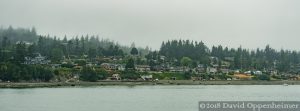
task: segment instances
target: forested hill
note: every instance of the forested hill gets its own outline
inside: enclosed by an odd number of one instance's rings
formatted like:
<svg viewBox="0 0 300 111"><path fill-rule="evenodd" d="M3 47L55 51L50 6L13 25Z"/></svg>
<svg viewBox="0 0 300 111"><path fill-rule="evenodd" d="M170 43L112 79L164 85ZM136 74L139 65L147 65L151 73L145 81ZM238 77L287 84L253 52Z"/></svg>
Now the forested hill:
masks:
<svg viewBox="0 0 300 111"><path fill-rule="evenodd" d="M206 75L212 73L222 73L226 74L237 70L250 72L259 71L269 75L274 72L287 75L290 74L300 74L300 51L278 50L271 48L268 44L265 48L253 50L246 49L241 47L237 48L232 48L224 47L220 45L209 48L202 42L186 40L174 40L164 41L161 46L160 50L156 51L152 51L148 48L136 48L133 43L131 46L122 46L113 41L106 39L102 39L97 36L90 35L70 37L65 36L63 38L38 35L35 29L15 29L10 27L7 29L0 29L0 80L9 81L48 81L54 78L54 72L57 78L65 78L74 77L70 74L80 74L82 80L96 81L99 79L106 79L108 73L102 73L104 69L108 67L107 71L115 70L110 74L120 73L123 78L136 80L143 71L148 71L179 72L183 74L185 79L190 79L192 74L202 74L203 78L213 78ZM279 75L273 78L281 79L286 77ZM218 78L227 79L226 75ZM100 71L93 69L97 67ZM141 73L137 73L134 71L141 71ZM110 67L116 68L111 70ZM261 79L264 80L271 80L269 79ZM91 77L89 74L93 74ZM162 76L160 78L166 78ZM264 78L267 76L261 76ZM98 76L98 71L100 75Z"/></svg>
<svg viewBox="0 0 300 111"><path fill-rule="evenodd" d="M230 65L230 69L257 69L261 70L268 69L277 69L280 71L287 71L300 66L300 54L298 51L284 50L285 49L276 50L267 45L265 48L252 50L241 48L243 47L235 48L231 48L220 46L214 46L211 48L207 47L203 42L192 41L188 40L171 40L163 42L159 51L153 51L151 52L149 48L138 48L138 56L142 58L146 57L148 64L154 65L165 64L180 66L180 59L187 57L191 59L194 67L198 64L210 65L212 64L221 66L225 63ZM34 53L39 53L55 62L59 62L66 57L70 58L70 56L78 57L87 56L91 58L102 56L118 56L123 57L130 54L131 49L136 47L134 45L130 46L122 46L113 41L106 39L102 39L97 36L88 36L90 35L71 37L65 37L61 39L57 37L53 37L37 35L35 28L29 29L24 29L20 28L16 29L10 27L6 29L0 29L0 47L3 53L6 52L12 52L17 51L16 41L26 41L31 43L26 48L26 52L25 56L29 56ZM17 55L13 53L7 53L6 57L2 56L2 59L8 59ZM160 56L164 56L163 60Z"/></svg>

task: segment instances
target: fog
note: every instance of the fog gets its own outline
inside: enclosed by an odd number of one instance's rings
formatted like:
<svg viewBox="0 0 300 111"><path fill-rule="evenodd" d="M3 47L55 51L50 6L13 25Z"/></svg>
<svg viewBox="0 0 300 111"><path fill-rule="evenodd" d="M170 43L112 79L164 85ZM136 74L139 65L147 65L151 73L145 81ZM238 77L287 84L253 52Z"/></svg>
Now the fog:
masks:
<svg viewBox="0 0 300 111"><path fill-rule="evenodd" d="M259 48L263 48L268 44L277 49L292 49L299 50L300 21L299 0L0 0L0 24L3 28L8 26L29 28L34 26L37 30L39 34L45 35L49 34L61 37L65 35L69 37L73 37L77 35L98 35L103 38L108 38L124 45L130 45L133 41L138 46L149 46L154 49L159 49L162 41L174 39L186 39L198 41L202 41L209 46L216 45L222 45L234 48L241 46L252 49Z"/></svg>

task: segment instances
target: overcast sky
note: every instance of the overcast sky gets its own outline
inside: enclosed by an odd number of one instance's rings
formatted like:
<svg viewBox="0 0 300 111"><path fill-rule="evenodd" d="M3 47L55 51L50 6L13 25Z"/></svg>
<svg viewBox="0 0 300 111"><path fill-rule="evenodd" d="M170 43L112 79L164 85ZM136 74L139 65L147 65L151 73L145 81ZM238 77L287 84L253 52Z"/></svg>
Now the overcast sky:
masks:
<svg viewBox="0 0 300 111"><path fill-rule="evenodd" d="M63 37L65 34L70 37L77 35L98 35L103 38L108 38L124 45L130 45L133 41L138 46L149 46L155 49L159 48L162 41L174 39L185 39L202 41L209 46L222 44L222 45L236 48L241 45L245 48L255 49L259 47L263 48L268 44L277 49L300 49L300 0L0 0L0 26L5 27L11 25L14 27L21 27L28 28L33 26L37 28L38 33L44 35L49 34Z"/></svg>

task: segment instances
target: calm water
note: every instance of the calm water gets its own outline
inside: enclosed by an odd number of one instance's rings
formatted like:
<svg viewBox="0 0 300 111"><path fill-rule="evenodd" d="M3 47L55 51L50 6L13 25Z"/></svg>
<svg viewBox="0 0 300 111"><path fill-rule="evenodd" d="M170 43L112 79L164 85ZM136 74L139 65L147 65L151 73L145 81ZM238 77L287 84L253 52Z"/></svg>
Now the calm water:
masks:
<svg viewBox="0 0 300 111"><path fill-rule="evenodd" d="M253 85L249 86L223 86L217 85L219 86L137 86L133 87L121 86L86 87L60 88L45 88L23 89L0 89L0 111L198 111L197 106L198 101L203 100L226 100L230 101L235 100L243 100L254 101L258 100L262 101L277 100L289 100L300 101L300 86L263 86L261 85L257 86Z"/></svg>

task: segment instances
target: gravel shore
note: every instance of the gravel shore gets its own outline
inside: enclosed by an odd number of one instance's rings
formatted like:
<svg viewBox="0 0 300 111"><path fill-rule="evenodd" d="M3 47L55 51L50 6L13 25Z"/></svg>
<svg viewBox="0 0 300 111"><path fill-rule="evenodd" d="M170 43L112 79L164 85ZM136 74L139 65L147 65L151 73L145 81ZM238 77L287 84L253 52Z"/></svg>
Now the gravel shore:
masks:
<svg viewBox="0 0 300 111"><path fill-rule="evenodd" d="M145 85L284 85L282 84L289 85L300 85L300 81L202 81L182 80L162 80L160 81L109 81L89 82L48 82L28 83L19 83L21 82L16 83L10 82L12 83L3 83L5 82L0 83L0 88L30 88L49 87L65 87L84 86L111 86L115 85L126 86Z"/></svg>

